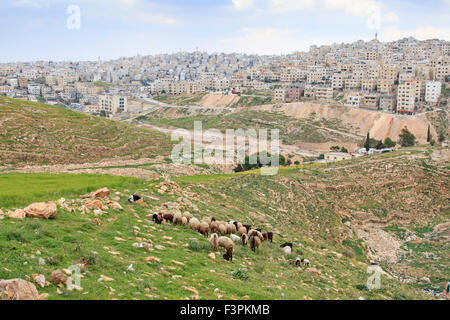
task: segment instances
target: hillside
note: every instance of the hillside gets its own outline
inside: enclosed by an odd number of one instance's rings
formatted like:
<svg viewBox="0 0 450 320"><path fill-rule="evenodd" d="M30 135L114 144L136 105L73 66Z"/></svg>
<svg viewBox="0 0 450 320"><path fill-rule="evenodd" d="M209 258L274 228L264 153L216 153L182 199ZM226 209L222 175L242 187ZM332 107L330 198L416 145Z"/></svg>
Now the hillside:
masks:
<svg viewBox="0 0 450 320"><path fill-rule="evenodd" d="M419 143L426 143L428 126L431 124L425 115L419 115L407 117L355 108L307 103L291 103L280 106L262 106L253 108L256 110L264 110L269 111L274 110L285 113L287 115L299 119L311 119L318 120L325 119L331 122L337 121L351 133L365 136L369 131L372 138L383 140L390 136L396 142L402 129L406 126L417 138ZM432 126L432 133L436 138L436 130Z"/></svg>
<svg viewBox="0 0 450 320"><path fill-rule="evenodd" d="M128 159L150 158L159 155L166 155L170 153L171 145L168 138L164 134L97 117L87 115L62 108L36 103L11 99L0 96L0 166L13 166L18 167L28 165L79 163L93 162L105 159L119 158Z"/></svg>
<svg viewBox="0 0 450 320"><path fill-rule="evenodd" d="M39 289L39 293L49 293L49 299L356 299L430 299L442 291L449 272L449 216L448 197L450 185L448 159L448 149L413 148L394 153L332 164L283 168L277 176L261 176L256 172L228 175L208 175L173 178L174 184L159 178L149 181L137 179L113 181L106 176L97 184L87 178L77 183L83 190L64 190L53 195L53 201L62 196L67 199L58 210L59 215L53 220L15 220L6 217L0 221L0 279L22 278L31 279L32 274L43 274L48 280L52 271L78 264L82 267L81 291L69 291L51 284ZM255 254L247 247L236 245L233 262L222 260L222 251L216 253L214 260L210 258L211 249L205 237L187 228L166 223L157 226L148 215L154 212L173 212L177 210L188 211L198 217L211 216L225 220L236 220L275 232L273 243L264 242ZM83 204L82 194L96 189L101 183L111 189L111 197L123 207L123 211L106 210L101 216L91 212L83 214L77 209ZM385 272L382 276L381 289L370 291L366 286L369 260L378 261ZM0 208L4 211L25 206L36 199L36 195L24 193L21 202L12 203L0 197ZM28 191L27 175L10 175L3 188L19 184ZM148 207L130 204L125 200L134 192L142 196ZM293 266L292 261L298 256L311 260L310 268ZM286 257L278 247L285 242L293 242L293 254ZM59 181L56 175L51 185L57 191L63 180L66 185L72 178L66 175ZM39 196L43 201L52 199L50 183ZM39 264L39 258L44 259L45 264Z"/></svg>

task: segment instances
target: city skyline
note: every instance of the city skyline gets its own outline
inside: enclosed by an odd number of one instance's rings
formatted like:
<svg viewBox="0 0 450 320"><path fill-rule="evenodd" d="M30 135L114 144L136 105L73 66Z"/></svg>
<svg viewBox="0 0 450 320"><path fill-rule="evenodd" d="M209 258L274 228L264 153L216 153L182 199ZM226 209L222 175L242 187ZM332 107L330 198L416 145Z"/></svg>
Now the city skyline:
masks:
<svg viewBox="0 0 450 320"><path fill-rule="evenodd" d="M197 50L211 52L259 54L287 54L297 51L307 51L311 45L320 45L372 39L377 32L379 40L385 42L411 36L421 40L436 38L449 41L450 29L448 25L450 0L432 0L424 4L419 1L389 1L307 0L303 1L283 0L223 0L214 2L201 0L182 1L176 0L162 1L129 0L97 1L75 0L71 1L37 0L11 0L0 3L1 10L7 13L0 24L6 35L4 42L7 49L0 54L0 63L46 60L58 61L67 60L81 61L101 59L110 60L125 56L148 55L183 51L192 52ZM80 28L67 28L67 21L74 12L67 9L71 6L77 6L80 11Z"/></svg>

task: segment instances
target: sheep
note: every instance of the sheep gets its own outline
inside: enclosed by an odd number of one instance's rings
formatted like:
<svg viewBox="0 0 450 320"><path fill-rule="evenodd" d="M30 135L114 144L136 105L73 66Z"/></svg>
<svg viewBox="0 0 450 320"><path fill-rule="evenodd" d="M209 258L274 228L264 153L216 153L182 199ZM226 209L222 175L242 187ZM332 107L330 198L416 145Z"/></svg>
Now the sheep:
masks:
<svg viewBox="0 0 450 320"><path fill-rule="evenodd" d="M174 216L173 217L173 224L178 225L176 224L181 224L182 222L182 214L180 212L176 212Z"/></svg>
<svg viewBox="0 0 450 320"><path fill-rule="evenodd" d="M231 234L230 237L231 238L233 242L241 242L241 238L238 236L234 234Z"/></svg>
<svg viewBox="0 0 450 320"><path fill-rule="evenodd" d="M252 226L247 224L243 224L243 228L244 226L247 230L247 233L251 230Z"/></svg>
<svg viewBox="0 0 450 320"><path fill-rule="evenodd" d="M215 222L216 220L216 218L212 217L211 218L211 222Z"/></svg>
<svg viewBox="0 0 450 320"><path fill-rule="evenodd" d="M223 256L224 259L228 261L232 261L232 257L234 245L232 240L231 239L227 237L221 236L218 242L219 246L225 248L226 252Z"/></svg>
<svg viewBox="0 0 450 320"><path fill-rule="evenodd" d="M163 216L162 215L158 213L154 213L152 217L152 219L155 223L160 224L161 224L163 220Z"/></svg>
<svg viewBox="0 0 450 320"><path fill-rule="evenodd" d="M280 246L285 254L290 255L292 251L292 243L285 243Z"/></svg>
<svg viewBox="0 0 450 320"><path fill-rule="evenodd" d="M193 217L192 217L189 222L190 224L191 229L197 231L198 231L200 225L200 221L197 219Z"/></svg>
<svg viewBox="0 0 450 320"><path fill-rule="evenodd" d="M273 242L273 232L264 232L266 231L262 232L262 234L264 238L265 241L270 240L270 242Z"/></svg>
<svg viewBox="0 0 450 320"><path fill-rule="evenodd" d="M213 250L213 251L217 251L218 249L219 242L218 244L218 242L219 238L217 234L216 233L212 233L210 239L209 237L209 241Z"/></svg>
<svg viewBox="0 0 450 320"><path fill-rule="evenodd" d="M174 215L173 215L169 213L165 213L164 212L163 217L164 220L172 222L174 218Z"/></svg>
<svg viewBox="0 0 450 320"><path fill-rule="evenodd" d="M298 257L297 257L294 263L296 267L297 265L297 267L300 266L301 260L299 257Z"/></svg>
<svg viewBox="0 0 450 320"><path fill-rule="evenodd" d="M190 219L191 219L193 218L192 214L189 212L187 211L183 213L183 217L186 217L189 223Z"/></svg>
<svg viewBox="0 0 450 320"><path fill-rule="evenodd" d="M237 229L236 231L236 227L234 223L228 223L227 226L227 233L230 234L236 233Z"/></svg>
<svg viewBox="0 0 450 320"><path fill-rule="evenodd" d="M266 241L268 240L268 233L264 231L263 233L262 231L262 234L265 242Z"/></svg>
<svg viewBox="0 0 450 320"><path fill-rule="evenodd" d="M243 227L242 223L238 222L237 226L237 230L238 230Z"/></svg>
<svg viewBox="0 0 450 320"><path fill-rule="evenodd" d="M206 222L209 226L211 223L211 219L208 217L204 217L202 220L202 222Z"/></svg>
<svg viewBox="0 0 450 320"><path fill-rule="evenodd" d="M264 238L261 232L257 231L256 229L252 229L248 234L249 237L256 236L262 241L260 242L264 241Z"/></svg>
<svg viewBox="0 0 450 320"><path fill-rule="evenodd" d="M203 221L204 222L201 222L198 228L198 232L207 237L208 237L209 231L209 224L207 222Z"/></svg>
<svg viewBox="0 0 450 320"><path fill-rule="evenodd" d="M246 234L247 234L247 229L246 228L242 226L243 227L239 228L239 232L241 235Z"/></svg>
<svg viewBox="0 0 450 320"><path fill-rule="evenodd" d="M227 229L225 225L224 224L220 224L218 229L221 235L223 236L227 234Z"/></svg>
<svg viewBox="0 0 450 320"><path fill-rule="evenodd" d="M301 263L302 262L304 266L309 267L310 267L310 261L307 259L301 259Z"/></svg>
<svg viewBox="0 0 450 320"><path fill-rule="evenodd" d="M128 200L128 202L133 203L141 199L141 197L137 195L132 195Z"/></svg>
<svg viewBox="0 0 450 320"><path fill-rule="evenodd" d="M255 252L257 248L261 245L261 240L258 236L254 235L250 237L249 241L251 250L253 250Z"/></svg>
<svg viewBox="0 0 450 320"><path fill-rule="evenodd" d="M212 221L210 225L211 232L217 232L219 228L219 223L218 225L217 221Z"/></svg>
<svg viewBox="0 0 450 320"><path fill-rule="evenodd" d="M182 217L181 223L184 227L185 226L188 224L188 219L186 217Z"/></svg>
<svg viewBox="0 0 450 320"><path fill-rule="evenodd" d="M241 235L241 238L243 246L246 246L248 242L248 235L245 233Z"/></svg>
<svg viewBox="0 0 450 320"><path fill-rule="evenodd" d="M232 224L236 227L237 230L238 228L238 222L236 221L230 221L227 223Z"/></svg>

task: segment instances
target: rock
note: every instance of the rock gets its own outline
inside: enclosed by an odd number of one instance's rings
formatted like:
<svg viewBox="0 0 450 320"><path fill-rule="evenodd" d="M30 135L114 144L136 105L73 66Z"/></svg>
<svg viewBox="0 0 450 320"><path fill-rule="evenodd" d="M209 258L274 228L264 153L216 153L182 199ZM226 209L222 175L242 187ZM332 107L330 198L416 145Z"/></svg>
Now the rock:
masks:
<svg viewBox="0 0 450 320"><path fill-rule="evenodd" d="M0 300L39 300L39 295L35 285L27 281L20 279L14 279L10 280L0 280Z"/></svg>
<svg viewBox="0 0 450 320"><path fill-rule="evenodd" d="M105 276L105 275L101 275L101 277L102 281L109 282L115 281L113 280L115 279Z"/></svg>
<svg viewBox="0 0 450 320"><path fill-rule="evenodd" d="M133 203L136 204L140 205L144 207L148 207L148 205L141 199L138 200Z"/></svg>
<svg viewBox="0 0 450 320"><path fill-rule="evenodd" d="M47 300L49 298L49 294L48 293L44 293L40 295L39 296L39 300Z"/></svg>
<svg viewBox="0 0 450 320"><path fill-rule="evenodd" d="M156 262L160 263L161 261L159 258L152 256L148 257L146 259L147 262Z"/></svg>
<svg viewBox="0 0 450 320"><path fill-rule="evenodd" d="M110 192L108 188L103 188L91 193L91 196L97 198L103 198L108 197L110 196Z"/></svg>
<svg viewBox="0 0 450 320"><path fill-rule="evenodd" d="M24 211L27 217L39 218L44 219L48 219L55 218L57 215L57 207L55 203L46 203L42 202L40 203L34 203L24 209Z"/></svg>
<svg viewBox="0 0 450 320"><path fill-rule="evenodd" d="M185 264L181 262L174 260L172 260L172 264L173 263L177 265L184 266Z"/></svg>
<svg viewBox="0 0 450 320"><path fill-rule="evenodd" d="M92 201L86 201L85 205L88 209L95 210L102 209L103 205L103 203L99 200L94 200Z"/></svg>
<svg viewBox="0 0 450 320"><path fill-rule="evenodd" d="M66 284L67 280L68 280L68 276L67 276L60 270L56 270L51 273L50 282L56 285L63 283L61 284Z"/></svg>
<svg viewBox="0 0 450 320"><path fill-rule="evenodd" d="M46 283L45 278L45 276L43 275L33 274L32 277L35 282L42 288L44 288Z"/></svg>
<svg viewBox="0 0 450 320"><path fill-rule="evenodd" d="M216 258L215 254L214 253L210 253L209 255L208 253L208 257L213 260L217 259Z"/></svg>
<svg viewBox="0 0 450 320"><path fill-rule="evenodd" d="M115 202L109 202L108 205L109 208L115 210L123 210L123 208L119 203Z"/></svg>
<svg viewBox="0 0 450 320"><path fill-rule="evenodd" d="M307 268L306 271L309 272L316 274L319 274L317 275L321 274L321 272L315 268L311 267L312 268Z"/></svg>
<svg viewBox="0 0 450 320"><path fill-rule="evenodd" d="M46 263L44 259L43 258L39 258L38 260L38 264L41 266L45 265Z"/></svg>
<svg viewBox="0 0 450 320"><path fill-rule="evenodd" d="M197 290L196 289L184 286L183 285L183 289L188 291L194 294L194 295L198 295L199 294Z"/></svg>
<svg viewBox="0 0 450 320"><path fill-rule="evenodd" d="M26 217L26 213L22 209L18 209L14 211L9 211L5 214L10 218L15 219L24 219Z"/></svg>
<svg viewBox="0 0 450 320"><path fill-rule="evenodd" d="M246 295L241 298L247 300L251 298L247 295Z"/></svg>

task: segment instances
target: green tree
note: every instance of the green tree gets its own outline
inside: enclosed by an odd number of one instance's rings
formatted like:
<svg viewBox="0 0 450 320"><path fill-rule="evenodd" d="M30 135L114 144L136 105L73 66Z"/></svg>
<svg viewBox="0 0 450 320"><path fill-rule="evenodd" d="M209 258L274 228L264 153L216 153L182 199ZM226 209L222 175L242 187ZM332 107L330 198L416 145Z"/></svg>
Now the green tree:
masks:
<svg viewBox="0 0 450 320"><path fill-rule="evenodd" d="M340 149L340 147L338 146L334 146L330 147L330 150L333 151L339 151Z"/></svg>
<svg viewBox="0 0 450 320"><path fill-rule="evenodd" d="M344 147L342 147L341 150L342 153L348 153L348 149Z"/></svg>
<svg viewBox="0 0 450 320"><path fill-rule="evenodd" d="M396 142L395 142L389 137L385 139L384 144L387 148L392 148L396 146Z"/></svg>
<svg viewBox="0 0 450 320"><path fill-rule="evenodd" d="M440 132L438 139L439 142L441 143L445 141L445 137L446 138L444 133L442 132Z"/></svg>
<svg viewBox="0 0 450 320"><path fill-rule="evenodd" d="M367 136L367 138L365 143L364 146L367 151L370 149L370 134L368 131Z"/></svg>
<svg viewBox="0 0 450 320"><path fill-rule="evenodd" d="M428 126L427 137L427 141L429 144L432 139L431 130L430 126Z"/></svg>
<svg viewBox="0 0 450 320"><path fill-rule="evenodd" d="M413 146L416 144L416 138L406 127L404 128L403 128L400 135L399 136L399 142L402 147L406 147Z"/></svg>

